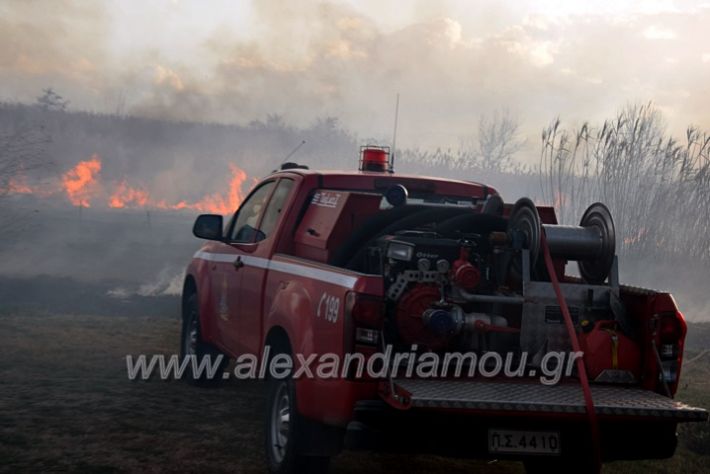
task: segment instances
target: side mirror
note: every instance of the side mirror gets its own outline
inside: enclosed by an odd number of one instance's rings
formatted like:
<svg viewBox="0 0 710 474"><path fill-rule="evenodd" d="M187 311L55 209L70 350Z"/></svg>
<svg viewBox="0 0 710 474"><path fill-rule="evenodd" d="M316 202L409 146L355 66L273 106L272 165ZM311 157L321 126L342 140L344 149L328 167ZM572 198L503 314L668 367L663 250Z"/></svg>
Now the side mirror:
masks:
<svg viewBox="0 0 710 474"><path fill-rule="evenodd" d="M193 234L197 237L202 239L223 241L223 218L221 215L209 214L202 214L197 217L193 227Z"/></svg>

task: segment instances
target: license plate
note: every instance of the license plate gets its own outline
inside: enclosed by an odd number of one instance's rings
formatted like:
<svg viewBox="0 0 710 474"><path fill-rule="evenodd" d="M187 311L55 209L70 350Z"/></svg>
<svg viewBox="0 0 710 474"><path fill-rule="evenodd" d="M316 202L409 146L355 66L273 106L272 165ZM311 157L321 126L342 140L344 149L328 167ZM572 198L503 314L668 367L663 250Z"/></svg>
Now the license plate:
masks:
<svg viewBox="0 0 710 474"><path fill-rule="evenodd" d="M525 431L490 429L488 432L489 453L516 454L560 455L560 436L558 432Z"/></svg>

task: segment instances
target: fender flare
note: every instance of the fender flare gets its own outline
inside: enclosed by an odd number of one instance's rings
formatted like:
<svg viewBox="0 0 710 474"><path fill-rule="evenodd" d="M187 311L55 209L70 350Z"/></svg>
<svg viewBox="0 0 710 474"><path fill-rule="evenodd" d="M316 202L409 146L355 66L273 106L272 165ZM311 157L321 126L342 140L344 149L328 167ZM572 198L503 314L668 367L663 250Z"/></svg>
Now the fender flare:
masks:
<svg viewBox="0 0 710 474"><path fill-rule="evenodd" d="M201 336L205 342L215 343L215 336L217 332L214 319L214 313L211 302L211 282L210 273L206 267L206 262L201 261L197 262L193 261L187 268L183 285L182 299L183 309L186 298L190 291L196 291L198 298ZM185 314L182 312L181 317Z"/></svg>
<svg viewBox="0 0 710 474"><path fill-rule="evenodd" d="M314 335L311 311L313 305L311 296L303 285L292 280L281 284L264 316L264 340L261 346L261 351L269 342L277 330L283 331L288 339L292 355L297 353L308 354L314 350Z"/></svg>

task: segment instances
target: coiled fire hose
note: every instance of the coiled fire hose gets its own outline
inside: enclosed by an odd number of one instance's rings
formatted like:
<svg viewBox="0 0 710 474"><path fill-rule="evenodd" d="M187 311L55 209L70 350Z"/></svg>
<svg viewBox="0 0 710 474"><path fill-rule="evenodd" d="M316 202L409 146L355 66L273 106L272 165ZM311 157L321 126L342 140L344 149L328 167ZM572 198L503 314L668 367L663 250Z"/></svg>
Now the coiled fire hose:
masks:
<svg viewBox="0 0 710 474"><path fill-rule="evenodd" d="M584 396L587 414L590 426L592 441L594 467L596 472L601 472L601 453L599 431L599 427L592 396L586 369L582 358L576 358L577 369ZM577 352L581 352L580 344L577 337L572 319L558 280L549 248L546 239L544 229L541 229L540 244L543 250L545 264L559 305L564 318L565 325L570 339L573 351Z"/></svg>

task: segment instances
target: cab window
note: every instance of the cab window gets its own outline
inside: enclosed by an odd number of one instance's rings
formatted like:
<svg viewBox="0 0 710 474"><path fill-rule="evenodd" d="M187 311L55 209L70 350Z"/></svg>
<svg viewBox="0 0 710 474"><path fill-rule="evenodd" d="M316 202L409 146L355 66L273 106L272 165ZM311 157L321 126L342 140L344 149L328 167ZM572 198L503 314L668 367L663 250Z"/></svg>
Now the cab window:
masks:
<svg viewBox="0 0 710 474"><path fill-rule="evenodd" d="M268 204L261 224L259 229L260 233L259 235L262 239L270 236L274 230L278 222L282 212L286 204L287 199L294 184L294 180L283 178L279 182Z"/></svg>
<svg viewBox="0 0 710 474"><path fill-rule="evenodd" d="M267 201L275 185L275 181L271 181L263 184L253 192L241 206L237 214L230 237L230 240L234 242L248 243L264 239L257 227L259 222L259 218L263 211Z"/></svg>

